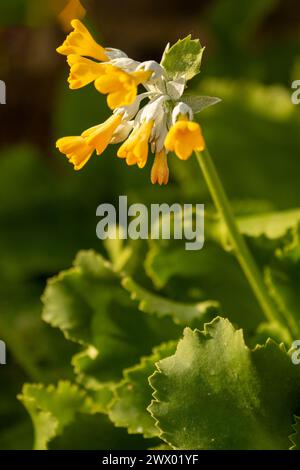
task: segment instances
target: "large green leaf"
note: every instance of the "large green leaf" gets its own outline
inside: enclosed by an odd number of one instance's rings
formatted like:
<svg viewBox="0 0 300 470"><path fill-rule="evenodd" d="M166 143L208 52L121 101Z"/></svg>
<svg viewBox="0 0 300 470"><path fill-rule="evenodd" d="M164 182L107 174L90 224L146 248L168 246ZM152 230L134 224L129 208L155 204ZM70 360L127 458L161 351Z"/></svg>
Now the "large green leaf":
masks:
<svg viewBox="0 0 300 470"><path fill-rule="evenodd" d="M152 243L151 247L147 256L145 265L147 273L157 287L163 289L168 296L177 300L186 301L192 296L199 301L214 299L221 303L221 310L230 316L230 320L237 323L241 326L247 328L247 332L255 328L263 318L258 305L244 277L238 264L232 255L227 253L214 243L206 241L204 249L197 251L186 251L182 245L171 241L163 243Z"/></svg>
<svg viewBox="0 0 300 470"><path fill-rule="evenodd" d="M295 424L293 424L294 433L290 435L290 439L293 445L292 444L291 450L300 450L300 419L299 417L295 417Z"/></svg>
<svg viewBox="0 0 300 470"><path fill-rule="evenodd" d="M297 209L282 211L275 211L247 214L236 214L236 221L240 231L247 239L256 255L260 255L264 254L266 258L274 257L278 250L287 249L287 247L295 238L295 232L300 221L300 210ZM227 228L223 221L216 215L208 214L206 218L206 238L212 239L218 242L226 249L230 248L230 244L228 241L228 233Z"/></svg>
<svg viewBox="0 0 300 470"><path fill-rule="evenodd" d="M289 439L295 414L300 412L300 368L293 365L291 360L284 348L269 340L264 347L259 346L252 351L246 347L241 330L236 331L226 319L218 318L206 326L204 331L186 329L184 337L179 343L175 355L158 362L158 370L149 380L154 390L154 400L149 409L156 420L161 432L161 437L175 448L184 449L288 449L290 445Z"/></svg>
<svg viewBox="0 0 300 470"><path fill-rule="evenodd" d="M208 320L209 317L215 316L221 311L218 302L208 300L194 304L190 304L173 301L153 293L140 286L130 277L125 277L122 281L123 287L131 293L131 299L139 301L139 309L143 312L156 315L162 318L167 317L171 317L175 323L185 326L191 326L198 327Z"/></svg>
<svg viewBox="0 0 300 470"><path fill-rule="evenodd" d="M49 442L56 436L62 434L64 428L75 420L76 413L92 413L92 402L90 402L85 392L81 390L75 385L65 381L62 381L55 387L51 385L47 387L40 385L32 385L28 384L24 385L22 393L19 398L23 403L30 415L34 426L35 436L34 449L39 450L43 450L47 448Z"/></svg>
<svg viewBox="0 0 300 470"><path fill-rule="evenodd" d="M291 209L293 210L279 211L275 211L271 212L238 217L238 224L240 229L243 234L253 237L258 237L264 235L270 239L277 239L285 236L287 230L295 227L300 221L300 209Z"/></svg>
<svg viewBox="0 0 300 470"><path fill-rule="evenodd" d="M92 251L79 253L74 263L74 267L50 281L43 297L44 308L43 313L43 319L54 327L60 328L67 338L89 348L87 353L76 359L77 368L84 364L86 374L97 375L98 380L105 381L118 380L124 368L135 364L143 354L149 354L154 346L166 340L177 338L180 334L181 328L175 325L171 318L160 319L152 315L142 314L130 297L126 290L121 287L119 276L113 271L109 262Z"/></svg>
<svg viewBox="0 0 300 470"><path fill-rule="evenodd" d="M158 436L158 430L155 426L155 422L153 418L147 410L147 408L151 401L152 391L148 381L149 376L155 371L155 363L164 358L174 353L176 348L176 342L171 342L162 345L154 349L153 354L147 357L142 358L139 364L124 371L124 378L120 384L114 388L114 399L109 409L109 417L114 422L117 427L126 427L129 433L138 434L143 434L146 438Z"/></svg>
<svg viewBox="0 0 300 470"><path fill-rule="evenodd" d="M52 449L88 450L115 449L140 449L143 443L141 438L129 436L121 430L115 429L106 416L97 412L97 407L82 389L75 385L65 381L60 381L57 386L25 385L21 396L19 397L27 409L31 417L34 428L35 439L33 448L37 450Z"/></svg>

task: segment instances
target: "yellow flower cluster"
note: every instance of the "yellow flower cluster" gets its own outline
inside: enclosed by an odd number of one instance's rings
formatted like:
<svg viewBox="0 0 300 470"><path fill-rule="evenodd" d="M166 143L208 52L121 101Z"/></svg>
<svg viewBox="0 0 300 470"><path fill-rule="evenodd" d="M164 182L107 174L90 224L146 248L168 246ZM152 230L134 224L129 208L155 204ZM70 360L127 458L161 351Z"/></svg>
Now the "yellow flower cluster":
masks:
<svg viewBox="0 0 300 470"><path fill-rule="evenodd" d="M167 159L167 152L173 152L182 160L187 160L195 150L201 151L206 147L199 124L191 120L192 111L185 103L175 102L165 91L168 78L162 66L153 61L140 63L129 58L120 50L102 47L95 40L80 20L73 20L71 24L73 29L64 42L57 50L61 54L67 56L67 61L70 67L70 74L68 80L71 89L78 89L93 83L97 91L107 96L107 105L114 113L103 123L86 130L79 136L71 136L62 138L57 141L57 147L68 159L76 170L80 170L87 162L95 151L98 155L102 154L110 143L122 143L117 153L118 157L125 160L128 165L136 165L143 169L148 161L149 143L155 156L151 173L151 183L167 184L169 179L169 171ZM146 91L138 96L138 85L143 85ZM140 109L141 103L147 99L148 103Z"/></svg>

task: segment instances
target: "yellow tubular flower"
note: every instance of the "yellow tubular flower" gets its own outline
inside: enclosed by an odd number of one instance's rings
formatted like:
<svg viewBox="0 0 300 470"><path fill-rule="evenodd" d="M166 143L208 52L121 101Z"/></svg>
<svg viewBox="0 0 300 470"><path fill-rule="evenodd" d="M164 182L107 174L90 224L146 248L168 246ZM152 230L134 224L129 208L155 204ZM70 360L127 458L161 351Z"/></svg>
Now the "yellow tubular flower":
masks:
<svg viewBox="0 0 300 470"><path fill-rule="evenodd" d="M152 184L156 184L157 183L160 185L164 184L166 185L168 183L169 179L169 171L165 149L162 149L160 153L156 153L154 163L152 167L151 174L151 180Z"/></svg>
<svg viewBox="0 0 300 470"><path fill-rule="evenodd" d="M192 154L195 150L199 151L203 151L205 147L205 142L201 130L200 126L197 122L190 121L186 118L181 117L170 129L165 140L165 145L166 149L170 151L174 151L177 156L182 160L187 160Z"/></svg>
<svg viewBox="0 0 300 470"><path fill-rule="evenodd" d="M73 54L69 55L67 59L70 66L70 74L68 80L70 89L78 89L83 87L94 81L102 75L105 75L107 65L103 63L98 63L83 57Z"/></svg>
<svg viewBox="0 0 300 470"><path fill-rule="evenodd" d="M133 131L129 137L121 146L118 151L117 157L126 159L126 163L129 165L137 164L139 168L143 168L147 162L149 147L148 145L151 133L153 127L154 121L144 121L138 128Z"/></svg>
<svg viewBox="0 0 300 470"><path fill-rule="evenodd" d="M138 85L146 81L150 78L152 71L148 71L140 70L132 73L128 73L112 65L106 65L106 73L100 77L95 82L95 88L101 93L108 95L107 102L110 109L115 109L121 106L127 106L133 103L137 95L137 89Z"/></svg>
<svg viewBox="0 0 300 470"><path fill-rule="evenodd" d="M111 141L112 137L122 120L122 115L113 115L103 123L99 125L93 127L89 129L82 133L82 137L85 138L88 145L96 149L98 155L101 155L105 150Z"/></svg>
<svg viewBox="0 0 300 470"><path fill-rule="evenodd" d="M80 20L76 19L71 22L71 24L74 29L67 37L62 46L58 47L57 52L63 55L68 55L73 54L90 57L100 61L104 61L108 60L108 58L103 47L98 44L93 38L87 29Z"/></svg>
<svg viewBox="0 0 300 470"><path fill-rule="evenodd" d="M66 31L69 31L71 28L71 21L75 18L82 18L85 16L86 12L85 8L83 6L80 1L81 0L68 0L64 8L58 16L58 19L61 24L62 28Z"/></svg>
<svg viewBox="0 0 300 470"><path fill-rule="evenodd" d="M73 164L75 170L79 170L87 163L91 156L94 150L86 141L83 137L79 136L75 136L71 137L66 137L62 138L57 141L56 146L61 153L65 154L69 161L69 162Z"/></svg>

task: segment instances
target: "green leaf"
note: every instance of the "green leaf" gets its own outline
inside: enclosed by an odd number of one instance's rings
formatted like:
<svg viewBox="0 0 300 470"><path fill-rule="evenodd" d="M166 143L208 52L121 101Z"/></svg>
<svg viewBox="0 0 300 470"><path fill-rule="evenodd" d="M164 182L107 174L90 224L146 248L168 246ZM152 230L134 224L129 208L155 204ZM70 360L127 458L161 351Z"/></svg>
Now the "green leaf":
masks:
<svg viewBox="0 0 300 470"><path fill-rule="evenodd" d="M170 342L155 348L152 355L147 357L142 358L139 364L124 371L124 378L120 384L114 389L115 398L110 407L109 412L109 417L117 427L126 427L130 434L142 434L147 438L158 436L158 430L155 425L155 421L147 410L147 408L151 401L152 391L148 381L149 376L155 371L155 363L162 359L174 353L176 348L176 342Z"/></svg>
<svg viewBox="0 0 300 470"><path fill-rule="evenodd" d="M292 426L295 432L289 436L289 438L293 445L290 449L291 450L300 450L300 419L299 417L295 417L295 424Z"/></svg>
<svg viewBox="0 0 300 470"><path fill-rule="evenodd" d="M181 97L181 101L182 101L188 105L193 110L194 114L196 114L200 112L204 109L219 103L221 100L220 98L207 96L200 96L189 94L185 94Z"/></svg>
<svg viewBox="0 0 300 470"><path fill-rule="evenodd" d="M182 330L169 318L160 319L150 315L143 315L137 308L136 303L131 300L129 294L120 284L120 278L113 270L111 264L102 257L91 251L79 253L74 263L74 267L50 280L43 296L44 309L43 314L43 319L54 327L62 329L66 338L85 346L86 351L74 360L77 370L86 375L85 380L110 382L120 379L123 369L137 363L141 355L148 355L154 346L168 340L177 338ZM139 325L137 334L136 325Z"/></svg>
<svg viewBox="0 0 300 470"><path fill-rule="evenodd" d="M291 270L287 271L272 267L266 267L265 272L265 282L271 297L272 297L290 330L296 338L300 338L300 301L298 288L300 280L300 264L297 267Z"/></svg>
<svg viewBox="0 0 300 470"><path fill-rule="evenodd" d="M137 449L144 448L144 441L139 437L130 436L122 430L115 429L108 417L97 412L97 405L88 397L86 393L77 386L69 382L61 381L57 386L29 385L24 385L22 394L19 398L23 402L31 417L33 423L35 436L34 449L38 450L53 449L87 450L126 449Z"/></svg>
<svg viewBox="0 0 300 470"><path fill-rule="evenodd" d="M298 224L300 223L300 209L291 209L293 210L280 211L276 211L265 213L238 217L238 225L243 234L253 237L264 235L270 239L278 239L285 236L288 229L294 228Z"/></svg>
<svg viewBox="0 0 300 470"><path fill-rule="evenodd" d="M240 267L234 257L223 250L217 245L207 240L204 249L196 251L186 251L182 245L171 241L160 243L153 242L146 258L145 267L147 273L157 288L164 289L168 296L178 301L188 302L192 298L200 302L213 299L221 304L221 311L226 312L231 321L246 329L247 333L256 328L263 319L260 309L241 271ZM234 285L234 295L232 287Z"/></svg>
<svg viewBox="0 0 300 470"><path fill-rule="evenodd" d="M292 226L288 232L285 242L283 246L277 250L276 254L278 259L285 264L291 265L295 265L295 264L300 262L300 222L297 218L297 224Z"/></svg>
<svg viewBox="0 0 300 470"><path fill-rule="evenodd" d="M143 312L156 315L161 318L166 317L171 317L175 323L187 326L191 326L198 327L202 326L204 322L221 312L218 302L208 300L194 304L189 304L173 301L150 292L137 284L131 277L125 277L122 281L123 287L131 293L131 299L139 301L139 309Z"/></svg>
<svg viewBox="0 0 300 470"><path fill-rule="evenodd" d="M292 249L297 243L298 249L299 256L298 229L298 225L300 222L300 210L298 209L283 211L272 211L257 213L257 212L246 214L236 214L236 220L241 233L246 236L255 248L263 249L266 252L274 254L276 250L282 250L284 247L285 251ZM230 245L228 239L228 232L223 220L217 214L206 211L205 220L206 239L211 239L218 242L226 251Z"/></svg>
<svg viewBox="0 0 300 470"><path fill-rule="evenodd" d="M265 346L258 346L252 351L246 347L241 330L236 331L227 319L218 318L210 324L206 325L204 331L186 329L183 338L179 343L175 355L160 361L157 366L159 370L149 379L154 391L154 400L149 408L161 431L160 437L175 448L182 449L241 449L245 450L276 449L288 449L290 430L300 406L300 368L293 365L289 356L284 348L269 340Z"/></svg>
<svg viewBox="0 0 300 470"><path fill-rule="evenodd" d="M300 266L299 253L300 255L299 220L298 223L289 229L285 237L283 237L281 246L276 249L274 256L269 265L265 267L264 272L265 283L270 295L273 299L285 323L289 328L295 338L300 338L300 303L299 298Z"/></svg>
<svg viewBox="0 0 300 470"><path fill-rule="evenodd" d="M165 69L170 79L176 79L184 77L187 81L191 79L200 72L200 68L204 49L201 45L199 40L192 40L190 35L179 41L171 47L168 45L163 55L161 63Z"/></svg>
<svg viewBox="0 0 300 470"><path fill-rule="evenodd" d="M60 381L56 387L49 385L49 386L25 384L19 398L23 403L31 417L34 427L35 436L34 449L39 450L47 449L48 443L56 436L62 434L64 428L74 421L76 413L92 413L92 404L89 400L85 392L81 390L75 385L65 381Z"/></svg>

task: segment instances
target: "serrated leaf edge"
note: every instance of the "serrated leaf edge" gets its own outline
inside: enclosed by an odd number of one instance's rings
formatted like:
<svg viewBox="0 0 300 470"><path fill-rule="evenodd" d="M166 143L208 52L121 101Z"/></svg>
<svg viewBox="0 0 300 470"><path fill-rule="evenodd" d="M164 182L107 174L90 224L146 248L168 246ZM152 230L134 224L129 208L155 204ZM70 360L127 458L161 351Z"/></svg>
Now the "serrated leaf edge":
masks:
<svg viewBox="0 0 300 470"><path fill-rule="evenodd" d="M149 378L149 383L153 391L152 395L153 399L147 409L155 421L155 425L158 429L159 432L158 437L163 441L169 445L172 449L179 450L173 446L169 441L166 433L160 428L159 421L154 415L151 409L153 404L161 403L161 401L158 397L159 392L154 386L152 382L153 377L154 378L163 372L160 368L160 361L154 365L157 369ZM178 348L180 344L184 339L187 332L198 335L201 334L204 338L208 339L209 331L215 324L221 320L226 322L231 327L234 332L241 334L244 340L244 335L242 329L235 329L231 322L226 318L224 318L219 316L210 322L205 324L202 331L198 329L192 329L189 327L184 328L183 336L178 342L176 350L173 356L168 357L173 357L177 352ZM279 344L269 337L265 343L266 344L261 345L257 344L254 348L249 348L245 343L245 348L250 352L255 352L260 350L265 349L270 346L275 346L283 353L288 354L284 343ZM289 437L292 443L291 437L295 436L295 433L290 436ZM295 430L295 423L293 427Z"/></svg>
<svg viewBox="0 0 300 470"><path fill-rule="evenodd" d="M292 445L289 449L290 450L300 450L298 447L297 449L297 444L294 439L297 437L299 438L299 431L300 427L299 429L297 429L298 424L300 426L300 417L294 415L294 419L295 421L293 425L292 423L292 427L295 432L294 432L288 436L289 440L291 441Z"/></svg>
<svg viewBox="0 0 300 470"><path fill-rule="evenodd" d="M118 400L118 389L122 387L132 380L130 378L130 373L141 370L148 364L146 364L150 357L158 355L162 348L168 348L177 343L176 341L170 341L154 347L151 354L147 356L142 356L139 363L131 367L124 369L123 374L123 379L112 388L114 396L108 408L108 415L110 419L116 427L120 428L127 429L128 434L142 434L144 438L148 438L161 437L157 434L152 434L146 432L138 433L135 428L130 426L126 427L119 421L111 419L109 412ZM154 420L154 426L156 427L155 419L148 409L147 406L146 410L151 416ZM148 377L148 382L150 389L152 388L149 380L152 375ZM157 365L159 361L154 362L154 370Z"/></svg>

